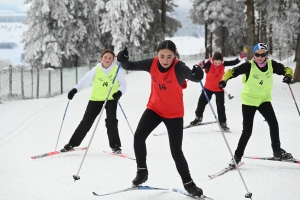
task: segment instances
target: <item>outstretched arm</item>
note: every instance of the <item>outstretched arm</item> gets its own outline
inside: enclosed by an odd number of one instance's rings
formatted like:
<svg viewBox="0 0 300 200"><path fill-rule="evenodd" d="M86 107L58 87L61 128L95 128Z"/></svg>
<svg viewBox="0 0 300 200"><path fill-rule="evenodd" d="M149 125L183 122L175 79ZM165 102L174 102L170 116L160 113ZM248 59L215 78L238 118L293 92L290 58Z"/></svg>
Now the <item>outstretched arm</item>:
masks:
<svg viewBox="0 0 300 200"><path fill-rule="evenodd" d="M234 78L242 74L244 74L249 75L250 71L251 65L249 62L245 62L247 63L244 63L238 66L233 68L226 71L222 78L222 80L227 81L232 78Z"/></svg>
<svg viewBox="0 0 300 200"><path fill-rule="evenodd" d="M224 65L225 67L228 66L233 66L238 64L245 58L246 54L243 52L245 51L241 51L239 55L240 56L235 59L236 60L224 61Z"/></svg>

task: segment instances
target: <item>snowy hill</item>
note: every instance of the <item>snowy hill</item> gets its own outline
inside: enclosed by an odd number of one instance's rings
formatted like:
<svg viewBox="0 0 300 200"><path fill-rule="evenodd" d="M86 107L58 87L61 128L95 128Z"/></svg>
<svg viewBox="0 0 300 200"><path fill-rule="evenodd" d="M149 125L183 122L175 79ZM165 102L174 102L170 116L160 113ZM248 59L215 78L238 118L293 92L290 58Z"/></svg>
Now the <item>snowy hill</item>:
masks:
<svg viewBox="0 0 300 200"><path fill-rule="evenodd" d="M0 48L0 58L1 60L5 60L9 59L11 61L12 65L17 65L22 63L22 53L24 53L23 47L24 45L25 44L21 43L22 37L22 35L25 30L27 30L27 26L22 23L18 22L12 23L6 22L2 22L4 23L0 23L0 34L1 32L0 43L2 45L6 43L14 44L13 48L9 49L5 48Z"/></svg>
<svg viewBox="0 0 300 200"><path fill-rule="evenodd" d="M127 192L104 197L95 197L92 192L104 193L130 187L136 172L136 165L135 161L103 153L104 150L109 150L105 124L105 111L101 117L89 150L79 173L81 179L74 182L73 175L77 174L84 155L83 151L33 160L29 156L54 151L67 102L67 93L53 98L5 102L0 105L0 161L0 200L51 200L55 199L66 200L90 200L94 199L117 200L142 200L190 199L170 191L139 191ZM187 159L192 177L197 185L203 189L205 194L216 200L236 200L245 199L246 190L237 171L232 171L220 177L210 180L208 175L217 171L226 166L230 159L230 155L223 138L216 124L203 126L184 130L183 151ZM280 162L251 160L244 158L245 164L240 169L249 190L253 195L253 200L293 200L300 199L299 191L300 165ZM282 82L282 76L274 75L273 104L279 123L282 146L287 151L292 153L295 158L300 158L299 141L300 141L299 124L300 119L290 92L288 86ZM168 188L184 188L171 156L167 135L155 136L151 135L147 138L149 178L145 185ZM128 85L128 90L119 101L134 132L148 100L150 89L150 75L145 72L134 72L125 75ZM241 77L229 80L226 91L235 97L231 100L226 99L226 109L229 126L233 132L225 134L232 152L236 148L242 129L241 101L239 97L242 88ZM77 94L70 103L64 121L58 143L58 148L62 148L68 141L83 116L91 90L90 86ZM253 133L245 152L246 156L271 156L272 152L270 143L269 128L258 111L254 121ZM194 113L201 89L200 84L188 82L188 88L184 90L185 125L194 119ZM122 112L118 107L119 128L123 152L134 158L133 143L133 136ZM95 123L80 146L88 146L92 133L95 129ZM299 105L300 93L300 84L293 84L292 88ZM208 105L204 114L204 121L210 121L214 118ZM165 132L167 128L162 123L152 133L158 133ZM198 62L198 60L183 60L189 67ZM283 63L288 66L295 67L295 63ZM211 102L216 111L214 97Z"/></svg>

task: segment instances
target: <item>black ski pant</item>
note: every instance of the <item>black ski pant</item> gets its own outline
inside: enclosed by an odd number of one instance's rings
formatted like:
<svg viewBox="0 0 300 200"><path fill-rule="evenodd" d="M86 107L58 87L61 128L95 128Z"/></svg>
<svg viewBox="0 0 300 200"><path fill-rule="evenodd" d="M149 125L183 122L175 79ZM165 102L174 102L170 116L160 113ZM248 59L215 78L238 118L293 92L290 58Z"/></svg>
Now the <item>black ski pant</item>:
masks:
<svg viewBox="0 0 300 200"><path fill-rule="evenodd" d="M135 133L134 138L134 149L136 158L137 166L138 167L142 168L146 167L146 158L147 154L146 145L146 140L150 133L162 122L164 123L167 129L169 138L169 142L171 153L176 165L177 170L182 178L183 183L191 181L191 178L187 162L182 151L183 129L183 118L166 118L162 117L150 109L146 109L143 114L140 120Z"/></svg>
<svg viewBox="0 0 300 200"><path fill-rule="evenodd" d="M216 98L216 102L218 117L220 123L226 123L227 121L225 110L225 104L224 91L221 91L217 92L209 90L205 88L209 101L211 100L213 94L215 94ZM203 90L199 98L196 111L195 112L196 116L201 117L203 117L203 113L207 104L208 104L208 101Z"/></svg>
<svg viewBox="0 0 300 200"><path fill-rule="evenodd" d="M96 118L99 114L104 104L104 101L89 101L84 115L82 120L73 134L69 142L70 145L75 146L79 146L92 126ZM117 101L113 100L108 100L105 107L106 111L106 114L107 118L105 119L109 144L111 148L117 145L117 146L121 147L121 144L118 131L118 121L116 117L117 107Z"/></svg>
<svg viewBox="0 0 300 200"><path fill-rule="evenodd" d="M243 157L245 149L249 139L252 133L253 126L254 116L257 110L260 112L267 122L269 126L270 130L271 144L273 151L280 148L279 128L275 113L273 108L271 102L265 102L263 103L257 107L256 106L242 105L243 123L243 131L239 141L238 146L235 152L235 156L239 157Z"/></svg>

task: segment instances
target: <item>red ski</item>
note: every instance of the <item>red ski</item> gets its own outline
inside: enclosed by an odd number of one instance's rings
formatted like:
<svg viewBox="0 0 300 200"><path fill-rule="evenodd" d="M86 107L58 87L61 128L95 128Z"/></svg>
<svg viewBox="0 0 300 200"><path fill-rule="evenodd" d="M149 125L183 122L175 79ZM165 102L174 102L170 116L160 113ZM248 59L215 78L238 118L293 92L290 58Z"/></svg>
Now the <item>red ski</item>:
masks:
<svg viewBox="0 0 300 200"><path fill-rule="evenodd" d="M106 151L102 151L105 153L112 154L110 155L115 155L120 157L127 158L133 160L137 160L134 158L132 158L126 155L121 153L122 154L118 154L113 152Z"/></svg>
<svg viewBox="0 0 300 200"><path fill-rule="evenodd" d="M56 151L54 151L43 154L38 155L34 156L31 156L32 159L42 158L44 157L51 156L59 154L63 154L76 151L85 150L88 148L86 147L83 147L79 148L75 148L71 150L64 152L60 151L62 150Z"/></svg>
<svg viewBox="0 0 300 200"><path fill-rule="evenodd" d="M268 160L273 161L286 162L300 164L300 160L292 158L290 159L284 160L272 157L254 157L244 156L244 158L254 159L261 160Z"/></svg>

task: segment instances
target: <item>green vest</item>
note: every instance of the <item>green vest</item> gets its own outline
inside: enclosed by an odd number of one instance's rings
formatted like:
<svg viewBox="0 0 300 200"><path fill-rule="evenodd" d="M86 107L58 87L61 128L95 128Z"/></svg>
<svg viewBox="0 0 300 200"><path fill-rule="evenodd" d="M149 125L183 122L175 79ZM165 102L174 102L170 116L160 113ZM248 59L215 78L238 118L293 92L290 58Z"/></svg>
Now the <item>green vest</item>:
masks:
<svg viewBox="0 0 300 200"><path fill-rule="evenodd" d="M115 65L111 70L107 76L98 65L96 68L95 77L93 83L93 87L92 92L90 98L91 101L105 101L108 93L111 87L112 82L117 71L117 65ZM113 94L118 91L119 86L117 76L115 82L115 83L112 88L112 89L108 98L108 100L112 100L113 99L112 94Z"/></svg>
<svg viewBox="0 0 300 200"><path fill-rule="evenodd" d="M261 103L266 102L270 102L272 98L271 91L272 93L273 81L273 69L271 59L268 59L268 68L266 72L261 72L255 64L253 59L249 62L251 63L251 67L249 76L247 82L246 79L246 75L243 76L243 82L244 86L243 90L241 94L242 103L245 105L255 106L258 107Z"/></svg>

